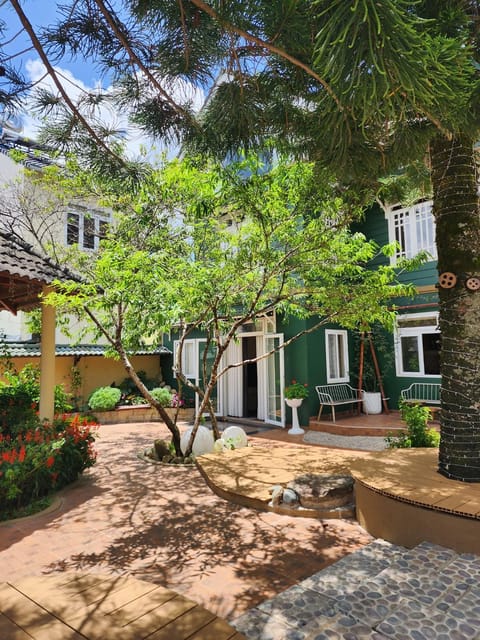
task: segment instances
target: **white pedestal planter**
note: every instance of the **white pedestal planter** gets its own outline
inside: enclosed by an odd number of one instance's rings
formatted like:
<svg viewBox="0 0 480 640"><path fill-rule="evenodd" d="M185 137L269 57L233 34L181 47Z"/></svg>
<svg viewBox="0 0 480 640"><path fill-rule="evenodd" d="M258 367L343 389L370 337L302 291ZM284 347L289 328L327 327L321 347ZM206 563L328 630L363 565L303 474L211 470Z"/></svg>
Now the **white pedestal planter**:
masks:
<svg viewBox="0 0 480 640"><path fill-rule="evenodd" d="M306 433L299 425L298 414L297 410L301 405L304 399L300 398L295 398L291 399L285 398L286 405L292 408L292 427L288 430L288 434L295 435L300 435Z"/></svg>
<svg viewBox="0 0 480 640"><path fill-rule="evenodd" d="M382 414L382 400L380 392L370 392L362 391L362 396L363 400L362 407L364 413L368 415L369 414Z"/></svg>

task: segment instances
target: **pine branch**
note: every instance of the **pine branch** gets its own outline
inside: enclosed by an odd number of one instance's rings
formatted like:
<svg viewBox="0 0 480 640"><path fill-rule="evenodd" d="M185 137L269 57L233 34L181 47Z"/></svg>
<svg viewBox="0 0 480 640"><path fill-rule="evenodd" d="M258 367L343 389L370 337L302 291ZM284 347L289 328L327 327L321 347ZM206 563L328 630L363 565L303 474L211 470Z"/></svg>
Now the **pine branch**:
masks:
<svg viewBox="0 0 480 640"><path fill-rule="evenodd" d="M32 25L23 11L18 0L11 0L11 3L30 38L35 49L40 57L57 89L67 105L96 143L103 149L117 162L123 164L124 160L112 151L110 147L101 139L83 116L69 96L64 87L43 48L34 30Z"/></svg>
<svg viewBox="0 0 480 640"><path fill-rule="evenodd" d="M172 107L175 112L184 117L192 124L194 122L190 114L174 101L169 94L160 84L157 79L147 67L143 63L139 58L131 46L123 30L113 17L113 10L107 8L102 0L95 0L95 2L108 24L124 49L127 53L132 63L136 64L145 75L166 102Z"/></svg>
<svg viewBox="0 0 480 640"><path fill-rule="evenodd" d="M334 101L340 111L343 112L345 109L329 84L321 77L309 66L280 48L260 38L249 33L225 20L211 7L201 0L191 0L192 4L206 13L229 30L264 49L288 61L297 67L303 70L317 81L327 92Z"/></svg>

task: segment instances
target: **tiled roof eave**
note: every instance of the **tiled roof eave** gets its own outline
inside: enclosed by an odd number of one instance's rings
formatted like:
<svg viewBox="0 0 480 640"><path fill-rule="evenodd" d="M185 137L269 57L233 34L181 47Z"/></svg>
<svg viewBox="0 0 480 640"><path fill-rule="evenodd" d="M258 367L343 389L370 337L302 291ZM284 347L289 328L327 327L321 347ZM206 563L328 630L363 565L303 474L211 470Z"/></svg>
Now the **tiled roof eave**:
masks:
<svg viewBox="0 0 480 640"><path fill-rule="evenodd" d="M56 345L55 354L57 357L68 356L104 356L106 347L99 345ZM6 343L6 349L11 357L39 357L41 354L41 347L40 343L18 343ZM168 355L172 353L167 347L159 346L151 349L143 348L130 353L132 355Z"/></svg>

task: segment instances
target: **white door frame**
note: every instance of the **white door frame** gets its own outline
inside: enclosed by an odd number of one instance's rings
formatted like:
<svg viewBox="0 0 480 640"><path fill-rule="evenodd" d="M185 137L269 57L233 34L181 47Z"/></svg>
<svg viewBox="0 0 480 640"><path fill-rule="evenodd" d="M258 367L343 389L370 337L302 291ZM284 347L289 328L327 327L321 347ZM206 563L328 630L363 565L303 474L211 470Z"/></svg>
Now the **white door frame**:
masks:
<svg viewBox="0 0 480 640"><path fill-rule="evenodd" d="M280 418L275 420L268 417L268 402L269 398L268 375L268 358L263 358L257 361L258 381L257 396L258 400L257 409L257 419L279 426L285 427L285 410L283 398L284 390L284 357L283 348L278 352L280 370L279 374L281 406L280 407ZM238 396L242 397L243 389L243 378L240 374L241 366L227 373L222 395L224 401L221 405L228 409L228 414L238 418L242 412ZM227 362L238 362L241 351L238 346L242 338L256 337L257 342L257 357L266 353L266 339L277 338L283 343L283 334L277 333L266 333L255 331L242 333L238 335L238 342L229 353L230 345L227 351ZM232 351L236 351L232 359Z"/></svg>
<svg viewBox="0 0 480 640"><path fill-rule="evenodd" d="M285 419L284 386L284 352L283 347L276 352L261 360L264 369L265 391L265 422L276 426L285 427ZM279 361L279 370L278 375L279 385L279 389L273 389L273 396L272 393L272 384L275 385L275 380L269 379L269 374L271 370L268 365L272 358L275 358L278 353ZM268 334L264 334L264 354L270 350L267 345L267 340L275 339L279 339L279 345L283 344L284 338L283 333ZM276 407L275 414L279 417L275 418L273 414L269 415L270 401L275 398ZM274 370L274 377L277 372ZM278 409L281 410L278 416ZM275 368L275 359L273 362Z"/></svg>

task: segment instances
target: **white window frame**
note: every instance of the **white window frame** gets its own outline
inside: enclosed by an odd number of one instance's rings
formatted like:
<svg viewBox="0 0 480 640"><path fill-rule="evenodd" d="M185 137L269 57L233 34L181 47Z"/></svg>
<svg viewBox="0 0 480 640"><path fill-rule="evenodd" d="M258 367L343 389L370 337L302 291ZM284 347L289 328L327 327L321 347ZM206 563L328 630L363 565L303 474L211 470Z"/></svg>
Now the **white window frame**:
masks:
<svg viewBox="0 0 480 640"><path fill-rule="evenodd" d="M403 207L399 204L385 208L385 216L388 222L388 234L390 242L397 242L398 246L394 254L390 259L392 265L396 264L400 258L411 258L417 255L420 251L425 250L431 255L431 260L437 260L437 251L435 237L435 224L432 212L433 201L429 200L419 202L410 207Z"/></svg>
<svg viewBox="0 0 480 640"><path fill-rule="evenodd" d="M197 381L198 377L198 339L187 339L183 343L182 356L182 360L181 364L183 374L186 378ZM177 353L180 341L176 340L174 342L174 366L176 366L177 357Z"/></svg>
<svg viewBox="0 0 480 640"><path fill-rule="evenodd" d="M93 251L99 249L100 235L100 231L102 223L111 224L111 216L102 212L95 211L74 207L67 211L65 223L65 245L70 246L76 245L81 249L87 251ZM94 247L85 247L84 242L85 220L93 220L94 226ZM69 217L70 215L78 216L78 242L69 242L68 233Z"/></svg>
<svg viewBox="0 0 480 640"><path fill-rule="evenodd" d="M349 382L350 378L349 373L348 344L348 332L345 330L340 330L326 329L325 334L326 363L327 383L332 383ZM340 371L343 365L344 376L339 376L335 377L331 375L330 366L330 357L332 355L336 361L337 370ZM334 354L330 353L330 337L332 336L336 337L335 345L336 345ZM340 355L338 351L338 340L341 340L343 353L343 362L340 364Z"/></svg>
<svg viewBox="0 0 480 640"><path fill-rule="evenodd" d="M438 313L428 313L404 314L397 316L394 339L395 343L395 351L396 371L397 377L434 378L441 378L440 374L425 373L424 361L422 335L427 334L441 334L438 325ZM417 337L417 349L419 356L419 371L403 371L403 365L402 348L401 341L402 337ZM423 320L427 320L431 318L432 322L423 326L411 327L400 327L398 323L399 319Z"/></svg>

